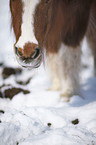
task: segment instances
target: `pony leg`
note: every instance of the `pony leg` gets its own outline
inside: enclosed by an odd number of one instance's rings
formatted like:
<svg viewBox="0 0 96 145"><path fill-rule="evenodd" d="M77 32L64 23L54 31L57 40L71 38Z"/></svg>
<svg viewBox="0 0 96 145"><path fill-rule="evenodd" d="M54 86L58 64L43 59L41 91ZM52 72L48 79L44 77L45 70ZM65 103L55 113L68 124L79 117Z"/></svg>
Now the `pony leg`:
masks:
<svg viewBox="0 0 96 145"><path fill-rule="evenodd" d="M76 47L78 48L73 48L66 46L62 44L61 48L59 52L59 60L60 58L59 64L59 68L60 72L59 72L61 79L60 77L61 81L61 97L63 97L67 100L65 101L69 101L71 96L74 95L80 95L80 91L79 76L80 69L81 63L81 46Z"/></svg>
<svg viewBox="0 0 96 145"><path fill-rule="evenodd" d="M94 61L94 76L96 76L96 38L94 39L93 37L96 37L96 34L94 36L93 35L91 40L91 37L87 37L87 41L90 48L92 52Z"/></svg>
<svg viewBox="0 0 96 145"><path fill-rule="evenodd" d="M58 54L56 53L48 53L47 57L47 61L49 73L52 83L51 89L50 87L48 90L55 91L59 90L60 88L60 80L59 76L58 63Z"/></svg>
<svg viewBox="0 0 96 145"><path fill-rule="evenodd" d="M88 44L92 51L94 62L94 74L96 77L96 1L94 0L93 1L93 3L92 3L90 15L89 22L86 35Z"/></svg>

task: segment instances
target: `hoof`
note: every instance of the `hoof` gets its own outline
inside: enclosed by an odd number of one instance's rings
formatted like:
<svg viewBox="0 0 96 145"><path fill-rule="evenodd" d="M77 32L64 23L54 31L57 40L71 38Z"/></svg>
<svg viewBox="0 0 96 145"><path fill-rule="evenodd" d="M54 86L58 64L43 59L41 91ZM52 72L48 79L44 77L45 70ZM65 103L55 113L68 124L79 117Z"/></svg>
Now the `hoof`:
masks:
<svg viewBox="0 0 96 145"><path fill-rule="evenodd" d="M73 94L69 94L65 93L67 94L63 93L65 94L61 93L60 95L61 99L62 99L66 102L70 102L70 98L74 95Z"/></svg>

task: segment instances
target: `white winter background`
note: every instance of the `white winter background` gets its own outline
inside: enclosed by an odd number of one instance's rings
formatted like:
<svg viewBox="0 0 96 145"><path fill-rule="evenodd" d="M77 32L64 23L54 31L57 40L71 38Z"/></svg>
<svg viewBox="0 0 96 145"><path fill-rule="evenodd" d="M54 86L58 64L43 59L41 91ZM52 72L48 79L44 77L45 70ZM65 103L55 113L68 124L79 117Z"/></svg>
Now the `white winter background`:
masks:
<svg viewBox="0 0 96 145"><path fill-rule="evenodd" d="M10 84L15 87L19 87L24 89L28 89L30 92L30 94L25 95L22 93L15 95L12 100L4 98L0 98L0 110L4 110L4 114L0 113L0 145L59 145L96 145L96 79L93 75L93 59L91 54L85 41L84 41L82 58L83 66L87 67L82 67L81 76L81 91L83 97L77 96L72 96L71 100L67 103L60 99L60 92L52 92L47 90L51 84L50 80L48 76L47 69L43 65L37 70L23 70L23 73L17 77L13 75L7 79L3 80L2 75L2 66L0 69L0 87L4 84ZM0 62L3 62L5 66L14 67L20 67L17 62L14 54L13 45L15 41L13 32L10 28L10 22L11 24L9 6L9 1L5 0L0 0ZM29 84L25 86L19 85L16 82L16 80L21 80L25 81L31 77L32 78ZM72 121L78 119L79 123L76 125L72 124Z"/></svg>

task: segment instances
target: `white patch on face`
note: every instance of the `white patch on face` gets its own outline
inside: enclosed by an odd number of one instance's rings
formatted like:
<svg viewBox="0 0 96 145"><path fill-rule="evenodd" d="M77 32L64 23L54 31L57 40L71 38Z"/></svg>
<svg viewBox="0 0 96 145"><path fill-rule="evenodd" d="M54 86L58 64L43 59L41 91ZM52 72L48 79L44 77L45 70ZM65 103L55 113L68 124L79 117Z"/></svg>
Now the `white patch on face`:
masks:
<svg viewBox="0 0 96 145"><path fill-rule="evenodd" d="M18 41L16 45L17 48L22 48L23 50L23 46L26 44L24 43L29 43L27 42L38 44L38 42L35 37L34 32L34 15L35 9L37 5L40 1L41 0L22 0L23 6L23 14L22 19L21 32L21 36L20 36Z"/></svg>

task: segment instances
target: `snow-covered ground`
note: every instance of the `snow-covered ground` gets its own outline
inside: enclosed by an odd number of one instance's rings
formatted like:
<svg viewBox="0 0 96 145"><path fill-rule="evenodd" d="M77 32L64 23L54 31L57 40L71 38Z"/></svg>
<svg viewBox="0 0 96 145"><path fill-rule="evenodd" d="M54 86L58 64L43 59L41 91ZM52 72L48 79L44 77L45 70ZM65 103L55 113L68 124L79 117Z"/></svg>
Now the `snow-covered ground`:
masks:
<svg viewBox="0 0 96 145"><path fill-rule="evenodd" d="M14 96L12 100L4 98L0 98L0 145L59 145L96 145L96 78L92 77L93 75L93 61L89 51L85 48L87 47L85 41L83 47L83 52L88 55L83 55L82 61L87 67L83 68L83 70L81 74L82 86L81 90L83 97L75 96L72 97L69 103L65 103L64 101L60 99L60 92L54 92L48 91L48 88L51 84L47 74L47 70L42 65L37 71L29 70L23 70L22 74L16 75L12 75L6 79L2 79L2 71L4 66L0 67L0 87L4 84L8 85L9 84L12 86L21 88L26 89L30 91L30 93L25 95L22 92ZM11 21L10 20L9 5L9 1L4 0L0 0L0 62L3 62L5 66L20 67L16 61L13 49L14 36L10 29L10 25ZM25 81L30 78L32 76L30 83L24 86L16 83L21 80Z"/></svg>

